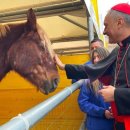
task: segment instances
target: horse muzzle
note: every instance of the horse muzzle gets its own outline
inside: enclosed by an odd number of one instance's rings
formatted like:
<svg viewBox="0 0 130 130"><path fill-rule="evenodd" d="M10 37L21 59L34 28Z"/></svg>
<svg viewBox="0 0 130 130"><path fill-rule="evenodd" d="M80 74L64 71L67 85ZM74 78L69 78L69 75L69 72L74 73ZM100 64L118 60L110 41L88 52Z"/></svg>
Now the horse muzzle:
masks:
<svg viewBox="0 0 130 130"><path fill-rule="evenodd" d="M53 92L57 87L59 82L59 78L56 78L54 79L50 82L46 80L46 82L45 80L40 88L39 86L39 90L43 93L47 95L51 92Z"/></svg>

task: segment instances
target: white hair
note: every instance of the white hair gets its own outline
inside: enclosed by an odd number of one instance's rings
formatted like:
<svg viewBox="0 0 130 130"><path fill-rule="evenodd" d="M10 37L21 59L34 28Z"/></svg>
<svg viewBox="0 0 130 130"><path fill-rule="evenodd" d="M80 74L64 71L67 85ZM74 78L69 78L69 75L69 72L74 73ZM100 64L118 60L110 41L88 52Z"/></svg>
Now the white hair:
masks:
<svg viewBox="0 0 130 130"><path fill-rule="evenodd" d="M130 15L123 13L115 10L111 10L110 9L109 14L115 19L119 17L123 17L125 22L129 27L130 25Z"/></svg>

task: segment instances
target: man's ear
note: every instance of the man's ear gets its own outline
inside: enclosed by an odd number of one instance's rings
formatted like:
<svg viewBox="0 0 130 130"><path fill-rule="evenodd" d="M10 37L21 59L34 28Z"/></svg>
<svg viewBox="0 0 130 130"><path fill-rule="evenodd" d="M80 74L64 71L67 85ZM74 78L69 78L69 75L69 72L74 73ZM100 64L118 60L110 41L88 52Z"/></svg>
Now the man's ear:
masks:
<svg viewBox="0 0 130 130"><path fill-rule="evenodd" d="M120 29L125 23L125 22L123 17L119 17L117 20L117 24Z"/></svg>

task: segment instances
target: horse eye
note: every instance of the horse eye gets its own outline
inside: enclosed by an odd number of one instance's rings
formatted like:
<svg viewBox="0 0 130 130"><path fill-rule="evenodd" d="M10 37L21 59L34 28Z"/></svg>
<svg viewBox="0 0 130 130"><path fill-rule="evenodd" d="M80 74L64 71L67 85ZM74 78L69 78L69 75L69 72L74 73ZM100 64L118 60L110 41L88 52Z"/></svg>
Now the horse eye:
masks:
<svg viewBox="0 0 130 130"><path fill-rule="evenodd" d="M39 45L40 49L43 49L41 50L45 51L45 48L43 44L41 42Z"/></svg>

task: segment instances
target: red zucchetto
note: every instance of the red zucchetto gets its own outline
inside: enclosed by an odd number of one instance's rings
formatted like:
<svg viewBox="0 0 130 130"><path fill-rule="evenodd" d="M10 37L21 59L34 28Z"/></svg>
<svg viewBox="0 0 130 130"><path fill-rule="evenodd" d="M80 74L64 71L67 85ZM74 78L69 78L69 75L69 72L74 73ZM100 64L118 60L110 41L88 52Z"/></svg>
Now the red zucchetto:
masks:
<svg viewBox="0 0 130 130"><path fill-rule="evenodd" d="M119 4L118 4L112 7L111 9L114 10L124 13L130 15L130 5L127 3L121 3Z"/></svg>

